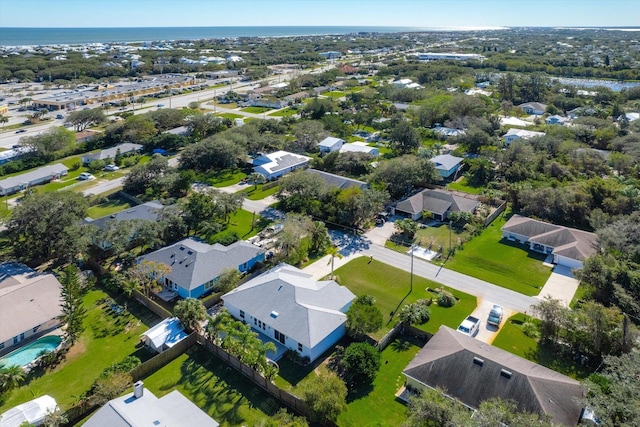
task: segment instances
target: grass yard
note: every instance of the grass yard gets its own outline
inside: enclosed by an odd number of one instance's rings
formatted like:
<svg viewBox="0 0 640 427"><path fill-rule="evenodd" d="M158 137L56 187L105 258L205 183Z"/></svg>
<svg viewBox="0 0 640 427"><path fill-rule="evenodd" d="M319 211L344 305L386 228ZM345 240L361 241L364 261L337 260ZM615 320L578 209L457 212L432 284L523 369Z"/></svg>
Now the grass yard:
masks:
<svg viewBox="0 0 640 427"><path fill-rule="evenodd" d="M112 313L107 305L99 303L108 296L102 289L92 289L84 297L84 302L88 312L85 322L86 328L78 342L71 348L63 362L52 370L44 373L45 375L31 374L23 386L0 396L0 413L14 406L47 393L55 398L58 404L63 410L71 406L83 392L87 391L91 385L105 368L131 355L139 357L143 361L154 355L139 345L140 334L159 321L158 317L134 301L128 301L128 311L118 316Z"/></svg>
<svg viewBox="0 0 640 427"><path fill-rule="evenodd" d="M190 350L151 375L144 379L145 386L154 393L157 397L161 397L176 389L216 420L223 426L252 426L259 425L261 421L265 421L283 407L277 400L265 392L224 362L198 345L194 345Z"/></svg>
<svg viewBox="0 0 640 427"><path fill-rule="evenodd" d="M358 296L366 294L374 296L376 300L376 304L383 314L383 327L371 336L379 340L393 327L397 320L397 312L402 305L414 302L419 299L431 299L437 295L427 291L427 287L438 288L443 286L414 274L413 281L413 291L409 294L410 273L404 271L378 261L369 262L369 257L359 257L336 270L335 274L339 279L339 283L345 286ZM461 321L475 309L477 302L475 297L452 289L445 288L454 294L459 300L455 306L450 308L439 307L435 304L430 305L431 319L425 324L416 327L431 333L437 332L439 326L444 324L453 328L457 328Z"/></svg>
<svg viewBox="0 0 640 427"><path fill-rule="evenodd" d="M485 189L485 187L478 187L472 186L468 184L468 180L465 176L463 179L458 182L453 182L448 184L447 187L449 189L463 192L471 194L481 194Z"/></svg>
<svg viewBox="0 0 640 427"><path fill-rule="evenodd" d="M257 114L261 114L266 113L273 110L274 109L267 107L263 107L251 106L244 108L240 109L240 111L248 113Z"/></svg>
<svg viewBox="0 0 640 427"><path fill-rule="evenodd" d="M122 211L131 207L131 204L127 201L121 198L116 198L107 201L107 202L89 208L88 213L89 217L96 219Z"/></svg>
<svg viewBox="0 0 640 427"><path fill-rule="evenodd" d="M383 426L397 426L402 425L406 418L407 406L396 399L395 394L403 385L405 378L402 372L407 365L419 351L424 344L411 338L401 336L391 343L381 352L381 367L371 387L363 387L363 390L353 390L348 397L348 409L339 415L337 424L344 427L371 425L371 420L378 420L374 425Z"/></svg>
<svg viewBox="0 0 640 427"><path fill-rule="evenodd" d="M535 252L529 251L522 245L502 238L501 228L506 222L505 216L501 216L492 222L482 233L465 244L463 250L457 250L453 258L449 259L445 266L450 269L521 293L530 296L537 296L551 274L551 268L544 266L543 262L546 256Z"/></svg>
<svg viewBox="0 0 640 427"><path fill-rule="evenodd" d="M260 200L265 198L274 194L278 191L278 185L274 186L263 191L263 186L266 184L258 184L257 189L253 185L241 191L247 194L247 198L251 200Z"/></svg>
<svg viewBox="0 0 640 427"><path fill-rule="evenodd" d="M234 109L238 108L238 107L237 103L228 103L214 102L212 101L207 103L209 105L215 105L222 108L229 109Z"/></svg>
<svg viewBox="0 0 640 427"><path fill-rule="evenodd" d="M341 98L346 96L346 92L340 91L329 91L331 92L326 92L321 95L323 95L332 98Z"/></svg>
<svg viewBox="0 0 640 427"><path fill-rule="evenodd" d="M525 318L530 319L520 312L506 320L498 335L495 339L492 345L556 371L575 379L580 380L587 378L592 372L580 365L566 358L559 356L544 346L539 346L537 340L529 337L525 335L522 328ZM540 323L535 318L534 323Z"/></svg>
<svg viewBox="0 0 640 427"><path fill-rule="evenodd" d="M222 118L226 118L232 120L240 118L241 119L245 117L243 116L238 114L230 113L218 113L215 115Z"/></svg>
<svg viewBox="0 0 640 427"><path fill-rule="evenodd" d="M255 235L265 227L267 222L263 220L263 218L256 214L254 219L254 213L242 209L231 215L225 229L214 235L208 240L212 241L216 241L225 235L235 232L239 238L245 240ZM252 226L252 221L253 223L253 229Z"/></svg>
<svg viewBox="0 0 640 427"><path fill-rule="evenodd" d="M429 227L419 229L416 234L414 240L415 243L423 247L427 248L431 246L432 250L436 250L440 247L443 248L443 254L447 251L450 246L450 233L449 226L443 223L439 223L434 226L427 226ZM469 233L463 230L452 228L451 233L451 240L454 246L459 239L465 239ZM408 248L407 248L403 252L407 252Z"/></svg>
<svg viewBox="0 0 640 427"><path fill-rule="evenodd" d="M286 108L281 110L268 114L269 116L280 117L289 117L298 114L298 111L294 109L288 108Z"/></svg>
<svg viewBox="0 0 640 427"><path fill-rule="evenodd" d="M207 182L215 187L225 187L239 183L243 179L247 177L247 173L245 171L237 169L231 170L226 170L218 172L209 176Z"/></svg>

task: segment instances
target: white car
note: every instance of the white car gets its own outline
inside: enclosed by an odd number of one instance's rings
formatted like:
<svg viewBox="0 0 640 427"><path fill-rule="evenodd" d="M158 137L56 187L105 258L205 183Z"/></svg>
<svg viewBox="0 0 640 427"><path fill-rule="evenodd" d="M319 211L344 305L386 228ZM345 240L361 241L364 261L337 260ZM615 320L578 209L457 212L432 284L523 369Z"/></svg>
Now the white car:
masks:
<svg viewBox="0 0 640 427"><path fill-rule="evenodd" d="M480 327L481 321L473 316L468 316L460 325L457 329L457 331L469 336L474 337L478 332Z"/></svg>
<svg viewBox="0 0 640 427"><path fill-rule="evenodd" d="M79 175L78 179L81 180L92 180L96 178L91 174L87 172L83 172Z"/></svg>
<svg viewBox="0 0 640 427"><path fill-rule="evenodd" d="M103 170L109 172L113 172L119 170L119 167L113 164L112 164L105 166Z"/></svg>

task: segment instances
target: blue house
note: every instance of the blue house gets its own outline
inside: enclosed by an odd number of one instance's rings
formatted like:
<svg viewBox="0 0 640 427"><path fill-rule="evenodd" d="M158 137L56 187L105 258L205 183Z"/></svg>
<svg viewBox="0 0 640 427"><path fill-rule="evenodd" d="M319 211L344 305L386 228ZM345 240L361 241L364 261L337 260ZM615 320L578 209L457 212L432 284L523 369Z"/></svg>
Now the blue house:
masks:
<svg viewBox="0 0 640 427"><path fill-rule="evenodd" d="M212 289L224 269L237 269L243 273L248 271L254 267L256 263L264 260L265 254L264 250L245 241L238 241L226 247L220 244L210 245L192 238L188 238L179 242L138 258L138 262L151 261L165 264L171 268L170 272L158 280L163 286L163 294L172 292L183 298L198 298Z"/></svg>
<svg viewBox="0 0 640 427"><path fill-rule="evenodd" d="M464 159L447 154L443 155L439 155L432 158L429 160L434 164L440 175L442 177L446 179L450 177L456 173L459 169L461 164Z"/></svg>
<svg viewBox="0 0 640 427"><path fill-rule="evenodd" d="M332 280L316 281L308 274L295 267L285 264L280 264L222 296L225 308L237 319L244 321L260 334L276 344L277 350L275 357L269 356L276 361L288 349L298 353L300 357L307 358L312 362L344 336L346 329L346 314L356 296L345 287Z"/></svg>

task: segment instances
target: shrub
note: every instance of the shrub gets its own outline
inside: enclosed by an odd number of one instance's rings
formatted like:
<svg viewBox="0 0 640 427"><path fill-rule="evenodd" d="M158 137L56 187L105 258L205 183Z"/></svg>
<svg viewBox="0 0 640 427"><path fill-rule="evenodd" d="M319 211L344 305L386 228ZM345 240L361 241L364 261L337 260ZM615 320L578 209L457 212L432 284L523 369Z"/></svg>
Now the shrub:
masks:
<svg viewBox="0 0 640 427"><path fill-rule="evenodd" d="M215 238L213 243L219 243L225 246L227 246L239 240L239 236L238 235L235 231L228 231L221 234L216 238Z"/></svg>
<svg viewBox="0 0 640 427"><path fill-rule="evenodd" d="M533 322L529 321L526 321L522 326L523 333L528 337L531 338L537 338L539 335L539 331L537 326Z"/></svg>
<svg viewBox="0 0 640 427"><path fill-rule="evenodd" d="M456 299L450 292L444 290L439 293L437 301L439 306L444 307L452 307L456 304L457 300Z"/></svg>

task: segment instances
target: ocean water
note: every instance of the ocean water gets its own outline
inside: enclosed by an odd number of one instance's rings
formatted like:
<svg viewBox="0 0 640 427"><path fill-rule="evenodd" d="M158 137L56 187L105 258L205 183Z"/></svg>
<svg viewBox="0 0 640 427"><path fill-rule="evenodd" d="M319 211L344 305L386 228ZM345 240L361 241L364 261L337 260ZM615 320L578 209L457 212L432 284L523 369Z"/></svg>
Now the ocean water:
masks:
<svg viewBox="0 0 640 427"><path fill-rule="evenodd" d="M215 38L254 37L274 37L337 34L348 34L362 32L394 33L399 32L422 31L456 31L490 29L498 29L494 27L478 28L434 27L429 28L373 26L369 27L353 26L257 26L253 27L156 27L134 28L0 28L0 45L7 46L73 44L98 43L116 43L151 41L191 40Z"/></svg>

